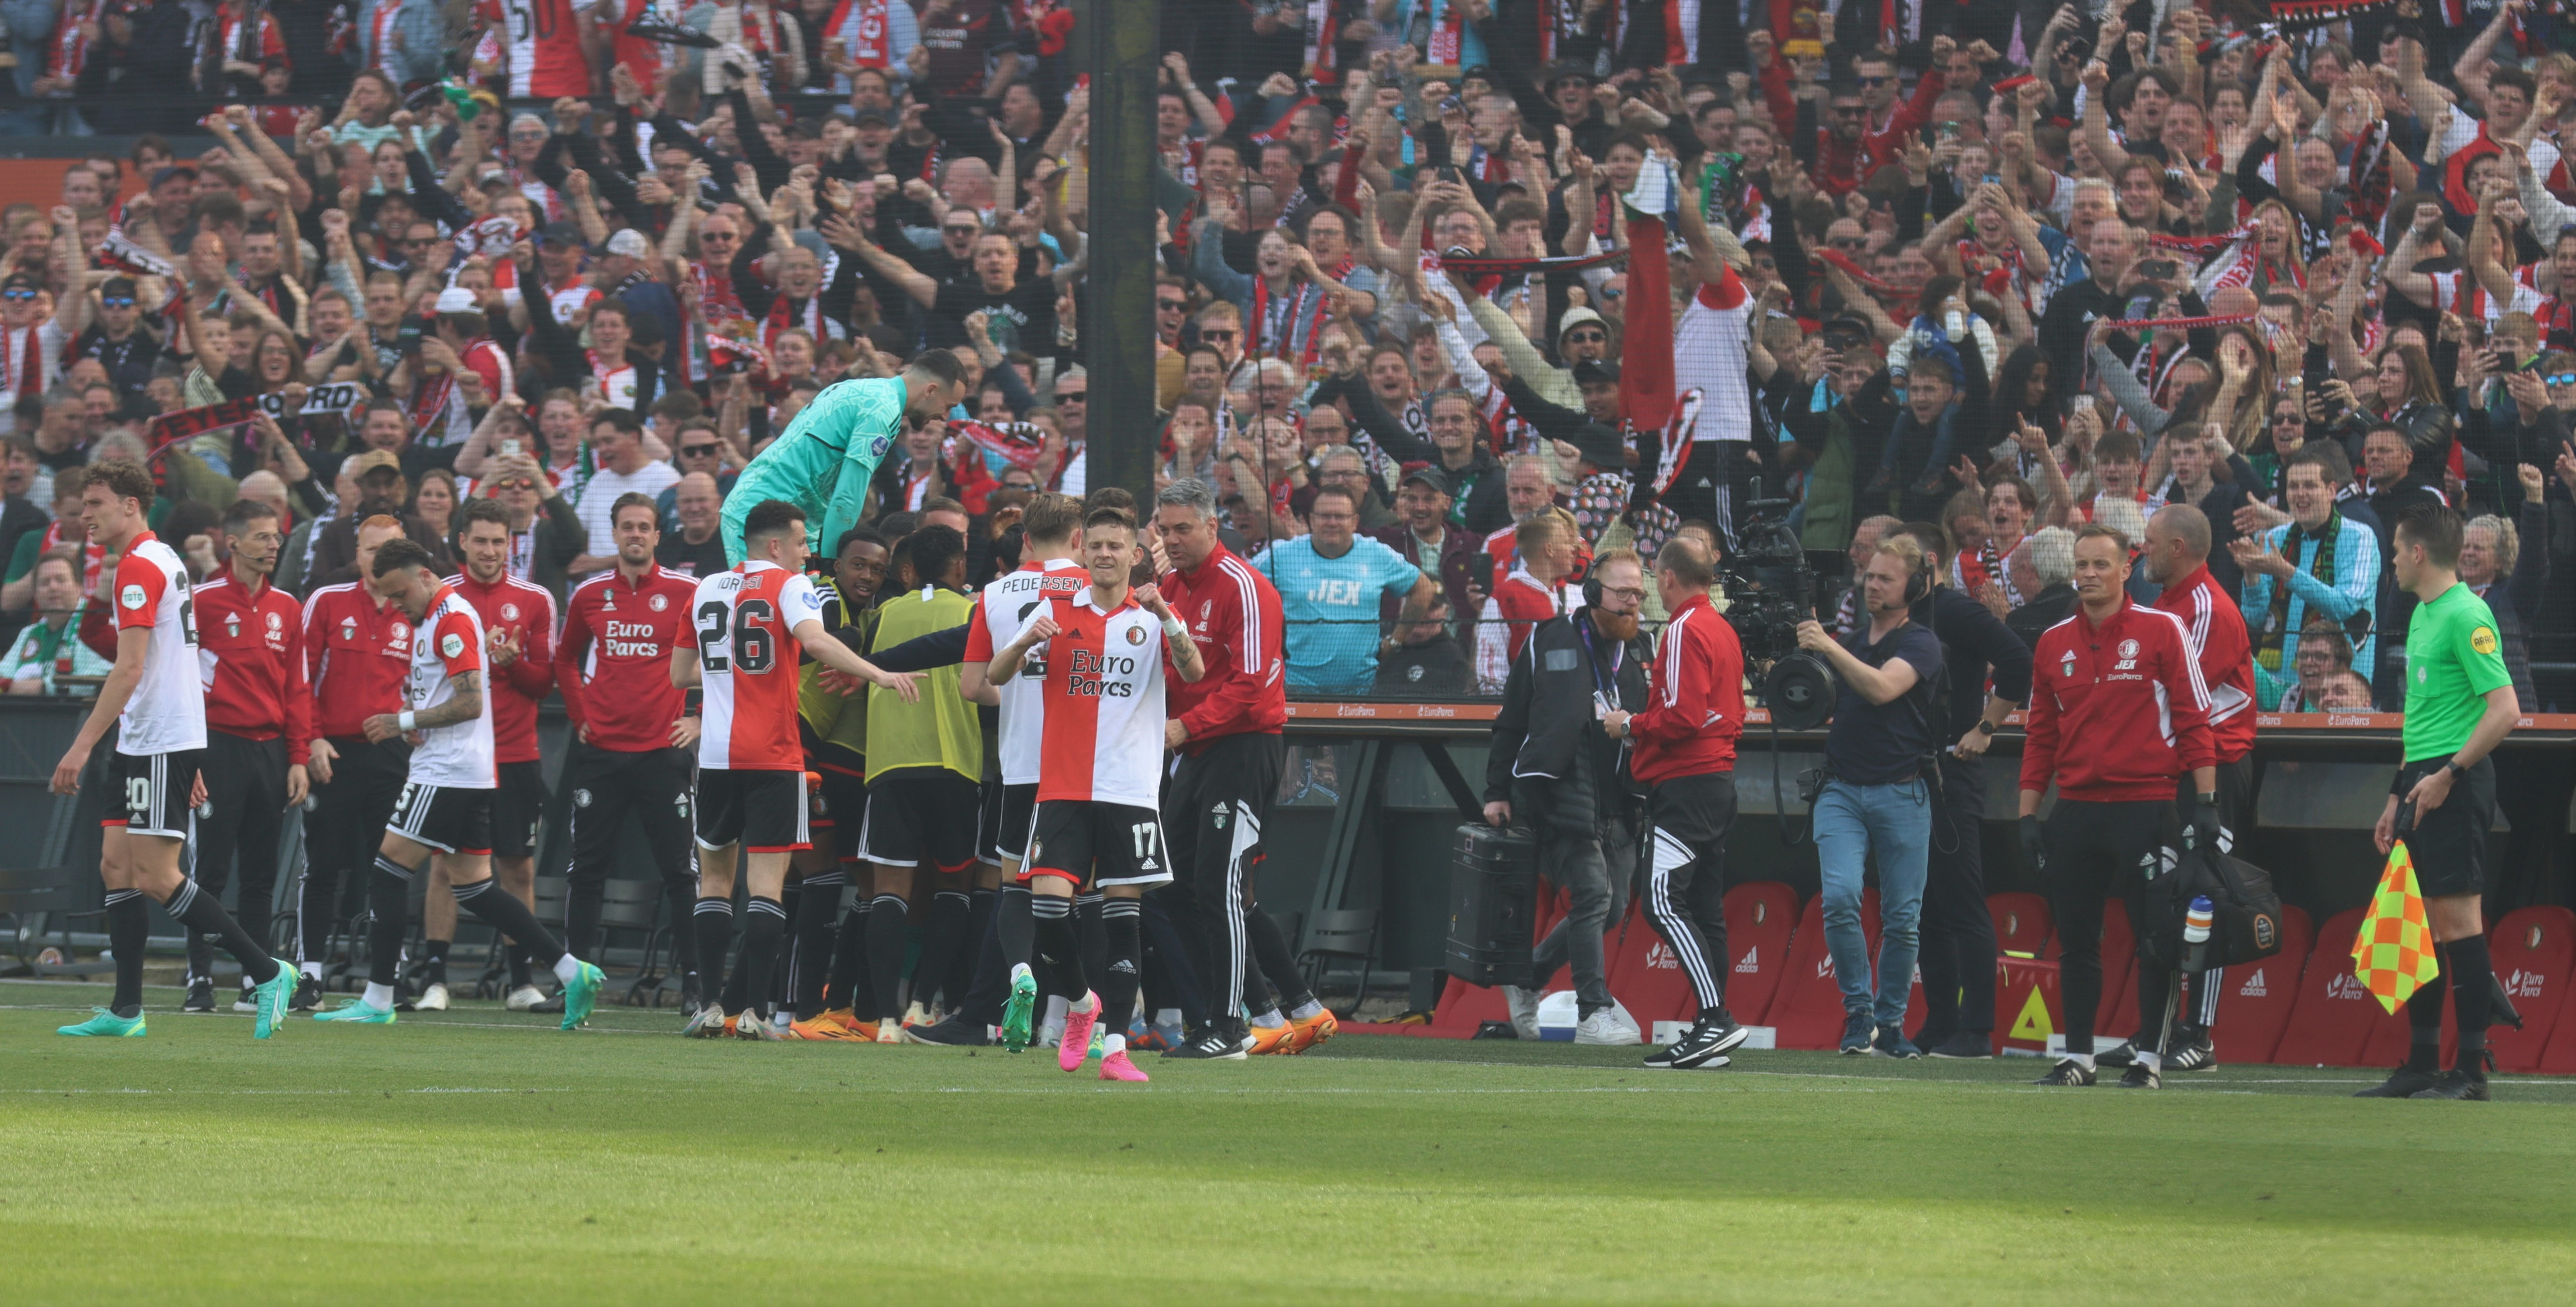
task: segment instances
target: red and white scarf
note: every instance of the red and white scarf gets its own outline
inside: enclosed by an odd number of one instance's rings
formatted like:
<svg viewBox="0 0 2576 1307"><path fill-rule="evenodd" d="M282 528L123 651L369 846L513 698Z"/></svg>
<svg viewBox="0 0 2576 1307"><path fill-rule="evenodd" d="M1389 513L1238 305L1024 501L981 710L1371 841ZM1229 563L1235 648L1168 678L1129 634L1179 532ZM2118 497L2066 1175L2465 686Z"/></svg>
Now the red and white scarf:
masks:
<svg viewBox="0 0 2576 1307"><path fill-rule="evenodd" d="M42 343L43 323L23 329L0 328L0 392L15 397L41 392L59 374L59 362L44 349Z"/></svg>
<svg viewBox="0 0 2576 1307"><path fill-rule="evenodd" d="M639 381L636 367L632 363L622 359L613 362L603 359L596 350L585 349L584 354L592 376L598 381L603 402L612 406L634 409Z"/></svg>
<svg viewBox="0 0 2576 1307"><path fill-rule="evenodd" d="M1301 365L1310 364L1317 358L1320 334L1328 316L1329 299L1314 282L1292 282L1292 293L1282 302L1273 306L1267 277L1254 277L1252 316L1259 338L1255 351L1271 358L1290 359ZM1309 304L1312 310L1301 349L1297 329L1301 317L1309 317Z"/></svg>
<svg viewBox="0 0 2576 1307"><path fill-rule="evenodd" d="M1307 77L1327 81L1338 68L1337 44L1340 38L1340 18L1335 0L1306 0L1304 19L1304 66Z"/></svg>
<svg viewBox="0 0 2576 1307"><path fill-rule="evenodd" d="M843 36L850 62L856 67L883 70L892 66L889 26L887 16L887 0L843 0L824 30Z"/></svg>

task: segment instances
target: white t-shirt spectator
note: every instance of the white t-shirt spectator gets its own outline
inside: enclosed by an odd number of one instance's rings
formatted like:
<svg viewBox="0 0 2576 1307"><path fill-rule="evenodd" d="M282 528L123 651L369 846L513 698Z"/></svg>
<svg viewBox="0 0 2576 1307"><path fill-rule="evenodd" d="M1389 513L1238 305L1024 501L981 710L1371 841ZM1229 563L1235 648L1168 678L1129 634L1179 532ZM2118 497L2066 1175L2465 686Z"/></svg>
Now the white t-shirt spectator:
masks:
<svg viewBox="0 0 2576 1307"><path fill-rule="evenodd" d="M680 479L680 473L667 462L647 461L632 474L623 474L604 466L594 472L584 487L575 513L588 532L587 554L609 558L617 553L612 521L614 504L630 490L654 499Z"/></svg>

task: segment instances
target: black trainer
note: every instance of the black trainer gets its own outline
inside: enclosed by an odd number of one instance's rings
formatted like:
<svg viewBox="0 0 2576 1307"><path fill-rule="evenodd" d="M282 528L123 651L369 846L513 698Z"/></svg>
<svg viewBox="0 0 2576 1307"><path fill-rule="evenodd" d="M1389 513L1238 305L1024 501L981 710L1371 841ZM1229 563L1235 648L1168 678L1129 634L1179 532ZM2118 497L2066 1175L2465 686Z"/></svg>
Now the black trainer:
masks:
<svg viewBox="0 0 2576 1307"><path fill-rule="evenodd" d="M2491 1096L2488 1082L2482 1077L2473 1077L2463 1070L2455 1069L2442 1075L2431 1085L2407 1096L2414 1099L2479 1101L2490 1101Z"/></svg>
<svg viewBox="0 0 2576 1307"><path fill-rule="evenodd" d="M2050 1072L2033 1083L2040 1086L2093 1086L2096 1082L2095 1069L2081 1065L2071 1057L2060 1060Z"/></svg>
<svg viewBox="0 0 2576 1307"><path fill-rule="evenodd" d="M981 1047L991 1043L987 1028L982 1022L969 1021L959 1016L952 1016L937 1023L904 1027L900 1033L906 1042L965 1047Z"/></svg>
<svg viewBox="0 0 2576 1307"><path fill-rule="evenodd" d="M545 1014L562 1014L565 1010L565 1000L562 994L559 992L534 1004L527 1010L532 1013Z"/></svg>
<svg viewBox="0 0 2576 1307"><path fill-rule="evenodd" d="M1163 1057L1192 1060L1246 1060L1252 1043L1250 1035L1213 1026L1197 1036L1163 1053Z"/></svg>
<svg viewBox="0 0 2576 1307"><path fill-rule="evenodd" d="M1900 1026L1879 1024L1870 1046L1870 1052L1874 1056L1905 1060L1919 1059L1922 1055L1918 1047L1903 1037Z"/></svg>
<svg viewBox="0 0 2576 1307"><path fill-rule="evenodd" d="M2437 1084L2441 1078L2438 1073L2402 1066L2390 1074L2382 1083L2354 1094L2358 1098L2408 1098Z"/></svg>
<svg viewBox="0 0 2576 1307"><path fill-rule="evenodd" d="M211 980L202 976L191 981L181 1008L182 1012L188 1014L213 1014L216 1009Z"/></svg>
<svg viewBox="0 0 2576 1307"><path fill-rule="evenodd" d="M2163 1068L2181 1071L2202 1071L2213 1070L2219 1065L2207 1030L2194 1029L2188 1032L2178 1031L2174 1047L2163 1059Z"/></svg>
<svg viewBox="0 0 2576 1307"><path fill-rule="evenodd" d="M1925 1050L1927 1056L1934 1059L1957 1060L1977 1060L1992 1059L1993 1053L1990 1032L1982 1033L1961 1031L1942 1043Z"/></svg>
<svg viewBox="0 0 2576 1307"><path fill-rule="evenodd" d="M2161 1089L2160 1075L2157 1069L2148 1066L2142 1062L2133 1062L2123 1074L2118 1083L2118 1087L2134 1089Z"/></svg>
<svg viewBox="0 0 2576 1307"><path fill-rule="evenodd" d="M289 1010L295 1012L313 1011L320 1007L323 997L323 991L318 981L310 975L301 975L290 1001Z"/></svg>
<svg viewBox="0 0 2576 1307"><path fill-rule="evenodd" d="M2095 1061L2098 1067L2119 1067L2124 1068L2134 1063L2136 1059L2135 1040L2126 1040L2112 1049L2096 1054Z"/></svg>
<svg viewBox="0 0 2576 1307"><path fill-rule="evenodd" d="M1743 1043L1751 1031L1727 1017L1698 1021L1679 1038L1646 1058L1643 1064L1650 1069L1697 1069L1707 1065L1726 1065L1724 1054Z"/></svg>

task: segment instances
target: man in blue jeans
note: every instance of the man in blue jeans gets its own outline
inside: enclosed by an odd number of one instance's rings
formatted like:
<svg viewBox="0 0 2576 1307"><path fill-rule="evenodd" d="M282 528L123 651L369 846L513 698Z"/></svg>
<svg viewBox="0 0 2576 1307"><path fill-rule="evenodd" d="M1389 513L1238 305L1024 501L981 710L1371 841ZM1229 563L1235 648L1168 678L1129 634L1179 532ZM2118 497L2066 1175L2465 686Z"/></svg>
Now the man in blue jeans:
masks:
<svg viewBox="0 0 2576 1307"><path fill-rule="evenodd" d="M1942 647L1929 627L1911 620L1911 605L1930 591L1930 560L1911 537L1899 534L1883 538L1862 570L1861 590L1868 623L1837 642L1814 620L1799 624L1800 647L1825 657L1841 684L1825 750L1826 783L1814 806L1813 827L1821 863L1824 929L1847 1017L1839 1051L1905 1058L1920 1056L1901 1032L1919 944L1918 923L1925 883L1931 823L1927 768L1936 752L1931 696L1942 670ZM1870 960L1860 916L1865 862L1874 854L1879 877L1881 936L1874 1001Z"/></svg>

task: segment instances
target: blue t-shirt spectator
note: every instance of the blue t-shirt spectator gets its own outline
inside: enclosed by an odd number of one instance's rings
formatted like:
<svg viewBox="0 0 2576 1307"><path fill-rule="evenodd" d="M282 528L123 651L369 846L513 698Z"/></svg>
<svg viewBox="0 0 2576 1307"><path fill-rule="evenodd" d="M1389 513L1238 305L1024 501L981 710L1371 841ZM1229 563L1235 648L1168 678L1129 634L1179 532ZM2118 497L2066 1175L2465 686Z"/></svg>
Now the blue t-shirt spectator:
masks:
<svg viewBox="0 0 2576 1307"><path fill-rule="evenodd" d="M1372 539L1354 538L1338 556L1320 554L1311 535L1277 543L1251 560L1281 594L1284 609L1287 684L1291 690L1306 692L1366 692L1375 682L1381 594L1407 594L1423 576L1419 570L1392 549Z"/></svg>
<svg viewBox="0 0 2576 1307"><path fill-rule="evenodd" d="M1943 649L1932 629L1910 619L1873 644L1867 621L1840 641L1845 649L1871 668L1882 668L1892 659L1901 658L1915 668L1919 682L1913 690L1885 704L1871 704L1858 689L1841 683L1825 749L1826 767L1833 777L1850 785L1886 785L1918 773L1921 760L1933 754L1939 740L1929 719L1931 690L1943 667Z"/></svg>

